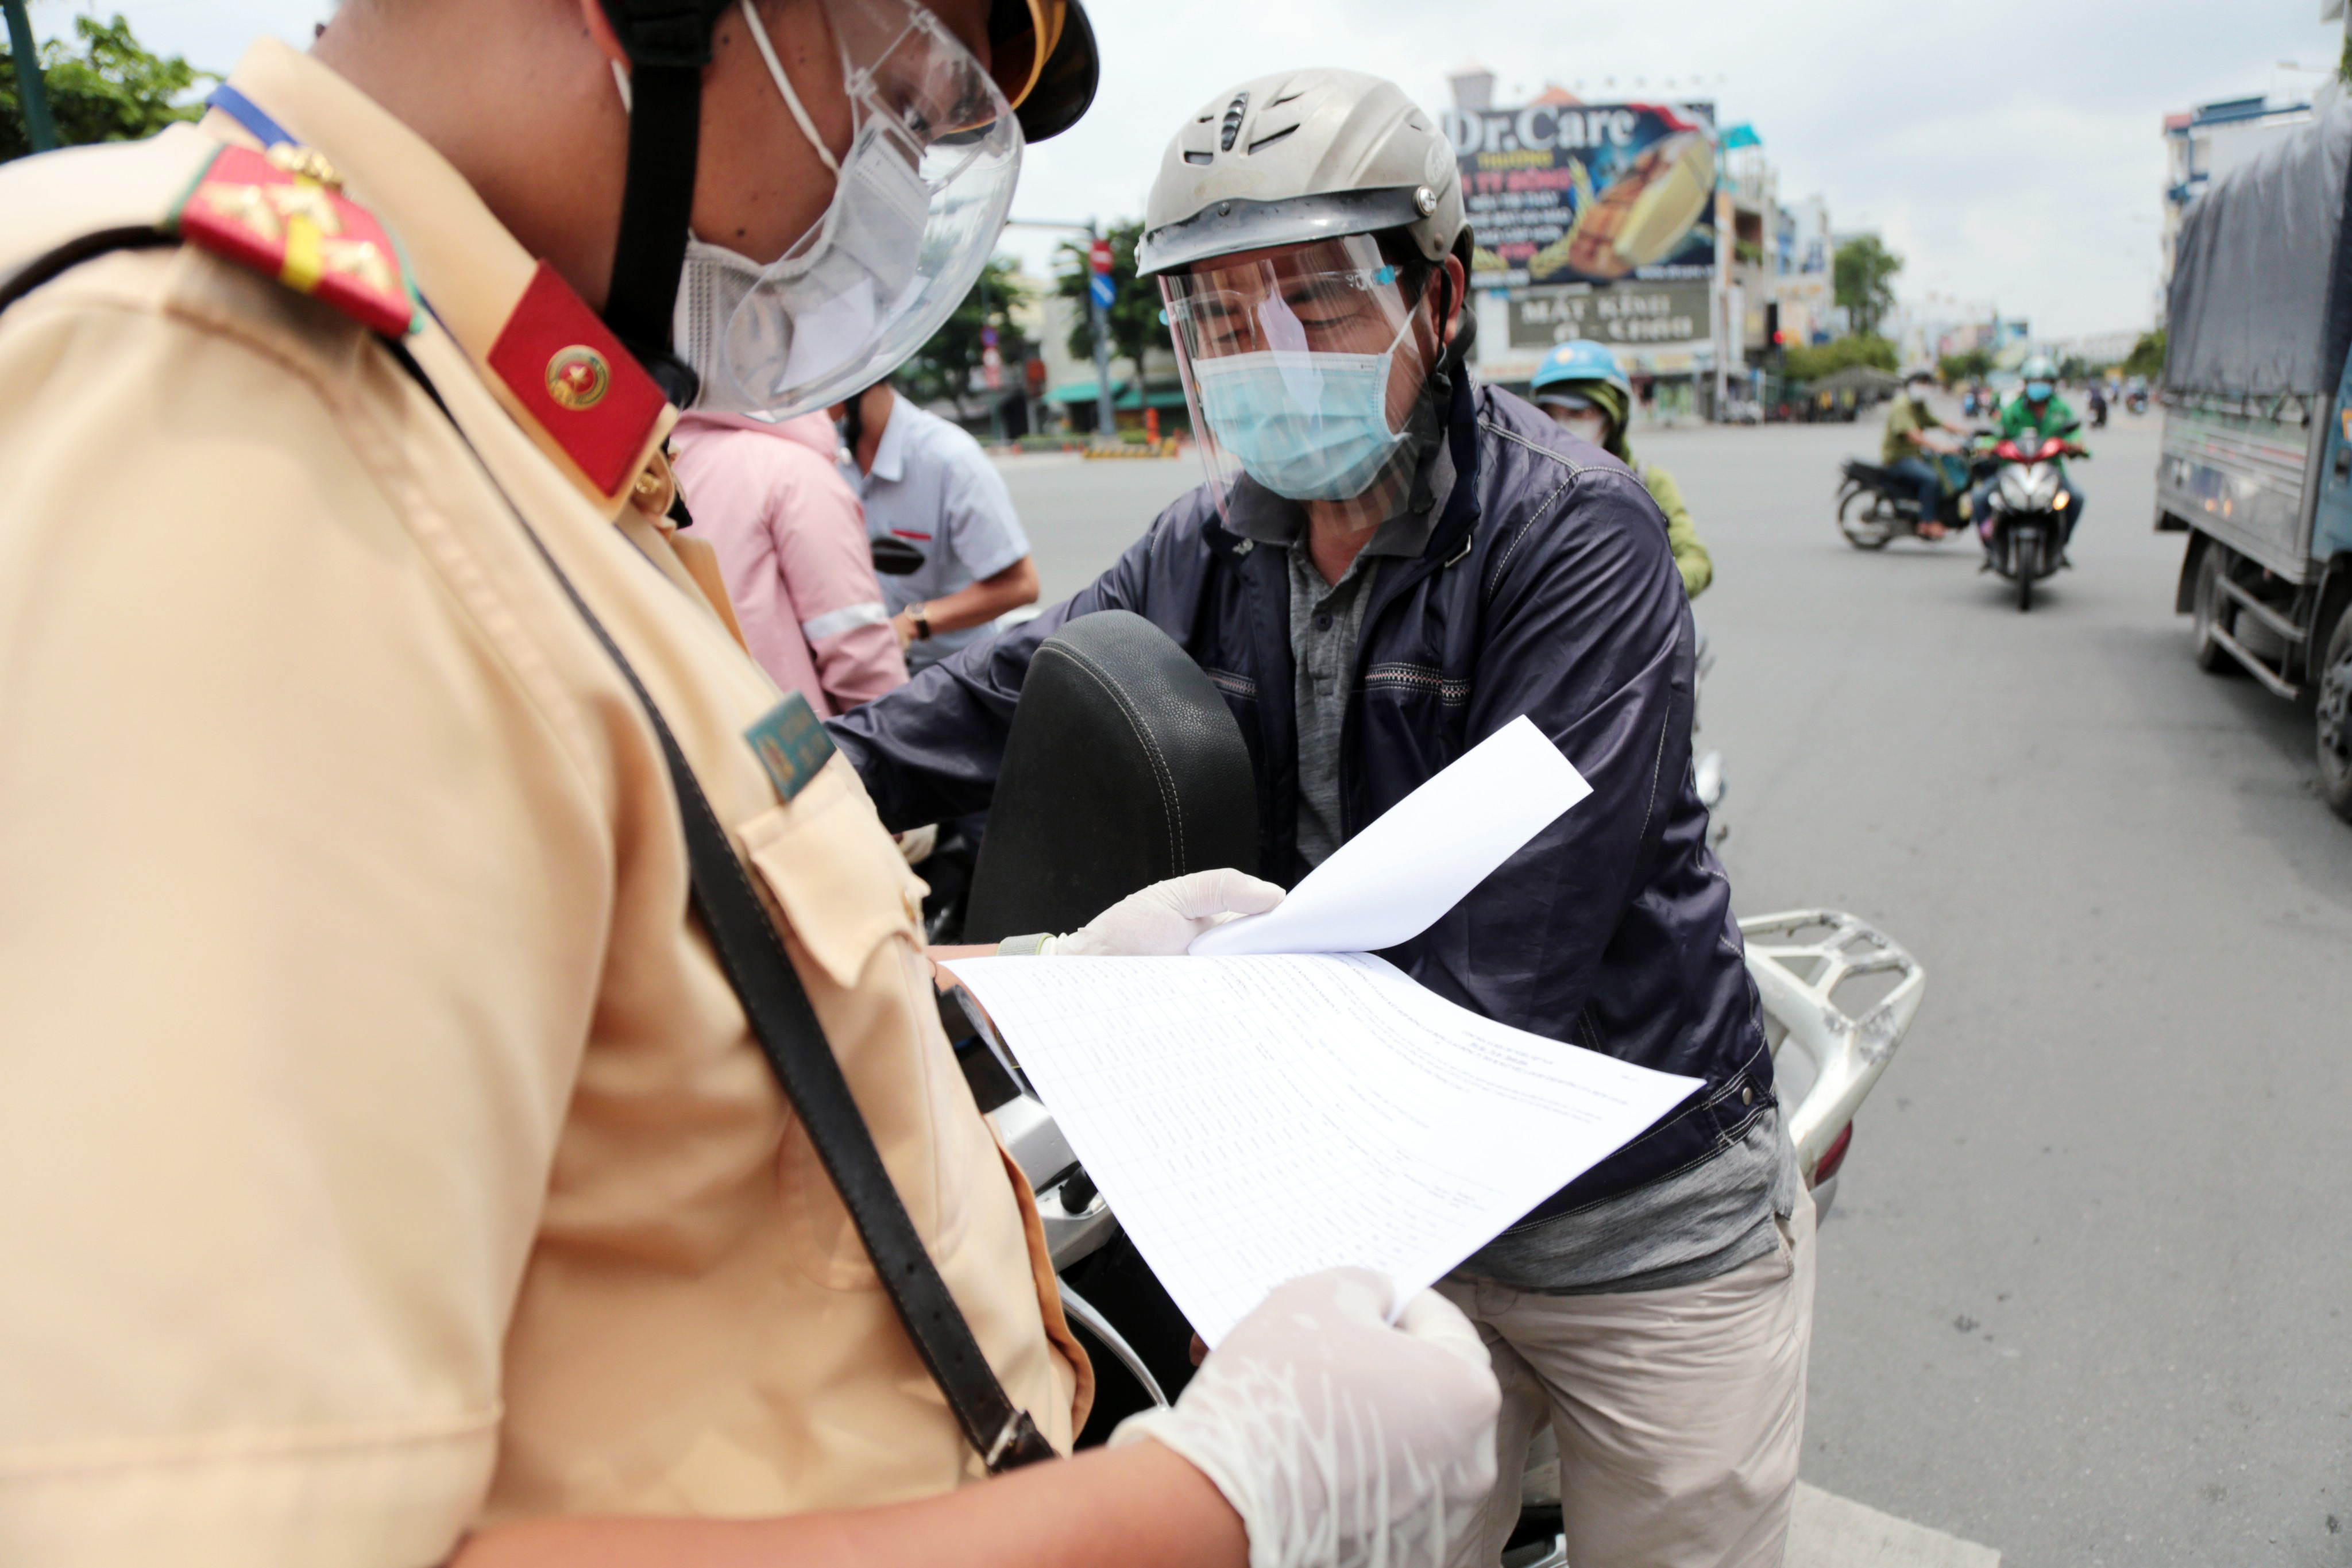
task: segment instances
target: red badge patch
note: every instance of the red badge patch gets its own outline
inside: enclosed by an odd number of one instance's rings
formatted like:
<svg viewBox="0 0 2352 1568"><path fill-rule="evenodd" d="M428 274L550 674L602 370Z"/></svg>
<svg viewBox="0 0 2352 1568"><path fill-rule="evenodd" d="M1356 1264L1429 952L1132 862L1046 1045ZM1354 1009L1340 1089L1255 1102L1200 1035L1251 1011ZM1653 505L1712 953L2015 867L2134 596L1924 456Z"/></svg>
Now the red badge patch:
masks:
<svg viewBox="0 0 2352 1568"><path fill-rule="evenodd" d="M173 217L179 233L188 243L277 278L294 290L318 299L377 332L397 338L411 331L419 312L395 245L373 215L340 195L322 162L296 150L281 160L242 147L226 147L215 155Z"/></svg>
<svg viewBox="0 0 2352 1568"><path fill-rule="evenodd" d="M543 261L488 355L488 366L603 494L617 494L632 478L667 400L652 378L560 276Z"/></svg>

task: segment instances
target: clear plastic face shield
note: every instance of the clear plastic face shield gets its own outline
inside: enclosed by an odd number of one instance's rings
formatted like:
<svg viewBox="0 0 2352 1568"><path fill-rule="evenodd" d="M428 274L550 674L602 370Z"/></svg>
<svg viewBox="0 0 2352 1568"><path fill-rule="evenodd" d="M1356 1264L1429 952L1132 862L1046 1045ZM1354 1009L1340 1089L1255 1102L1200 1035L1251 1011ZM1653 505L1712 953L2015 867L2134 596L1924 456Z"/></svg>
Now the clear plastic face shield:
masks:
<svg viewBox="0 0 2352 1568"><path fill-rule="evenodd" d="M1349 526L1372 527L1387 517L1411 477L1408 424L1433 362L1438 339L1422 294L1407 299L1399 275L1370 236L1355 236L1194 264L1191 272L1160 279L1171 331L1201 452L1221 511L1228 515L1235 487L1245 482L1293 500L1335 507Z"/></svg>
<svg viewBox="0 0 2352 1568"><path fill-rule="evenodd" d="M794 122L835 179L833 198L819 222L780 258L764 264L695 237L689 239L674 321L675 350L702 377L696 407L782 420L836 402L886 376L924 343L971 289L1002 229L1018 178L1023 142L1006 91L929 11L913 0L821 0L850 104L854 136L845 153L835 156L785 72L752 0L741 0L742 16ZM1034 76L1034 60L1012 62L1025 76Z"/></svg>

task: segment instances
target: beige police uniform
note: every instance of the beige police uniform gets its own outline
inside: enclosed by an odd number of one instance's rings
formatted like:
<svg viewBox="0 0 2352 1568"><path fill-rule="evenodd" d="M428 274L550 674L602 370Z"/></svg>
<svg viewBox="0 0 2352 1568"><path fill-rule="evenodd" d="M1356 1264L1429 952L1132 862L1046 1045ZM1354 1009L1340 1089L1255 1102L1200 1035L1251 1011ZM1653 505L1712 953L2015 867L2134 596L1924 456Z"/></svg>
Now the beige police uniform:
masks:
<svg viewBox="0 0 2352 1568"><path fill-rule="evenodd" d="M263 43L230 79L339 171L397 238L436 319L407 342L467 439L366 330L267 276L184 245L111 254L69 270L0 315L0 1560L11 1563L432 1564L478 1522L589 1510L751 1516L922 1497L980 1473L893 1312L688 910L688 872L669 780L647 721L500 497L526 516L651 689L769 901L908 1210L1013 1399L1065 1450L1091 1381L1061 1319L1033 1206L977 1110L939 1030L919 948L919 891L844 761L783 805L742 735L779 698L706 601L663 522L662 416L611 494L485 368L535 265L446 162L322 65ZM0 171L0 274L75 234L165 212L220 141L250 141L220 114L144 144L58 153Z"/></svg>

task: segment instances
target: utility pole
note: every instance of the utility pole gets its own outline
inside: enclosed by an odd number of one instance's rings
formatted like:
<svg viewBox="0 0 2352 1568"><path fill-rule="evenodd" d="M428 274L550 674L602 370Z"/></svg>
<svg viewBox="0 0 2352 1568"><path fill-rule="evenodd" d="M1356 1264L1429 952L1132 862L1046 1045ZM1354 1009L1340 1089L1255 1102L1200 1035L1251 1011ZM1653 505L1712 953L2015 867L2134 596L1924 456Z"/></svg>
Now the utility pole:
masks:
<svg viewBox="0 0 2352 1568"><path fill-rule="evenodd" d="M46 90L36 42L23 0L0 0L5 9L28 142L35 153L53 150L60 144Z"/></svg>
<svg viewBox="0 0 2352 1568"><path fill-rule="evenodd" d="M1116 433L1116 415L1110 380L1110 340L1108 308L1116 293L1110 279L1112 253L1097 220L1091 218L1083 223L1012 218L1004 226L1084 232L1087 237L1088 310L1097 379L1097 440L1110 440ZM1139 362L1137 365L1139 395L1142 369Z"/></svg>
<svg viewBox="0 0 2352 1568"><path fill-rule="evenodd" d="M1733 305L1733 231L1736 226L1736 212L1719 158L1717 182L1715 196L1716 269L1715 302L1711 314L1715 385L1711 419L1718 423L1726 418L1730 356L1738 342L1738 333L1730 320Z"/></svg>

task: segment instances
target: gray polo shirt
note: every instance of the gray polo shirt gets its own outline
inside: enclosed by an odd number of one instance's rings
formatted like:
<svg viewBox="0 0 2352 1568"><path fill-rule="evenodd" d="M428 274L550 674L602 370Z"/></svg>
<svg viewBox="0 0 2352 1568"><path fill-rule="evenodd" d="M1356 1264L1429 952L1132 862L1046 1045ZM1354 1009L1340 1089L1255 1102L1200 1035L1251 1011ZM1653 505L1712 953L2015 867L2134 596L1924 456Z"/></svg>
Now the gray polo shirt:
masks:
<svg viewBox="0 0 2352 1568"><path fill-rule="evenodd" d="M1326 583L1305 542L1306 514L1303 506L1248 483L1235 489L1228 522L1239 536L1285 549L1288 557L1289 637L1294 662L1294 700L1298 743L1298 809L1295 830L1299 851L1310 867L1319 865L1342 841L1339 772L1341 733L1370 582L1381 559L1416 557L1425 549L1452 490L1455 472L1447 448L1438 444L1428 456L1395 514L1384 521L1336 583Z"/></svg>
<svg viewBox="0 0 2352 1568"><path fill-rule="evenodd" d="M1762 1256L1778 1245L1774 1218L1790 1215L1802 1184L1777 1108L1764 1107L1713 1158L1588 1207L1507 1231L1462 1264L1455 1273L1538 1294L1580 1294L1658 1289L1714 1278ZM1310 557L1305 508L1245 481L1233 492L1227 524L1240 537L1286 550L1297 754L1297 845L1310 868L1321 864L1342 842L1339 776L1340 737L1371 580L1381 559L1417 557L1426 547L1456 479L1449 451L1440 443L1425 458L1397 513L1382 522L1337 583L1327 583Z"/></svg>
<svg viewBox="0 0 2352 1568"><path fill-rule="evenodd" d="M920 550L926 561L913 574L878 577L887 610L893 617L909 605L945 596L1012 566L1032 552L1002 477L977 441L961 428L894 395L891 412L876 450L873 470L862 473L854 460L843 461L841 471L863 501L869 538L891 537ZM905 653L910 670L920 669L994 632L985 624L910 643Z"/></svg>

